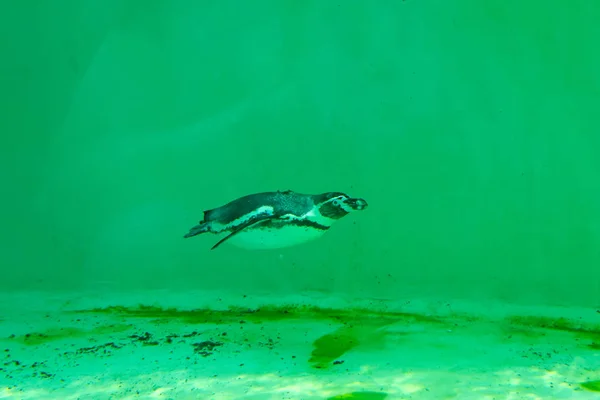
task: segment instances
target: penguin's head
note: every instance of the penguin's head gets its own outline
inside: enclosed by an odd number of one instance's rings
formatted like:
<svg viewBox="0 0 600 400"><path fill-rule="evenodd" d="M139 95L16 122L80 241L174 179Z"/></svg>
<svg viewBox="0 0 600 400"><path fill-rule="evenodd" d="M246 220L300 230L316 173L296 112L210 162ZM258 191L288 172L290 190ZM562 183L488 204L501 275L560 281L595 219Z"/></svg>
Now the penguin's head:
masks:
<svg viewBox="0 0 600 400"><path fill-rule="evenodd" d="M351 212L365 210L369 204L364 199L351 197L346 194L339 192L329 192L316 196L315 197L315 204L318 208L321 214L326 217L336 219L340 218Z"/></svg>

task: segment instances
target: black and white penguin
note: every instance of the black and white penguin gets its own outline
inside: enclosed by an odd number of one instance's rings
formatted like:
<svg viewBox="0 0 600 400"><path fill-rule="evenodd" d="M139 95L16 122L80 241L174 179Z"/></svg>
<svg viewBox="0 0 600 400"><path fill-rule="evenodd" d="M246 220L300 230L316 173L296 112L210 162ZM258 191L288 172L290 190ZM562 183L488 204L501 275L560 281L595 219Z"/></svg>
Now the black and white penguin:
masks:
<svg viewBox="0 0 600 400"><path fill-rule="evenodd" d="M215 209L204 211L204 218L183 237L187 238L208 232L216 235L227 231L228 235L216 243L211 249L216 248L225 241L242 248L251 249L274 249L292 246L319 238L338 220L352 212L363 210L369 206L364 199L354 198L340 192L330 192L316 195L302 194L287 190L288 191L266 192L247 195Z"/></svg>

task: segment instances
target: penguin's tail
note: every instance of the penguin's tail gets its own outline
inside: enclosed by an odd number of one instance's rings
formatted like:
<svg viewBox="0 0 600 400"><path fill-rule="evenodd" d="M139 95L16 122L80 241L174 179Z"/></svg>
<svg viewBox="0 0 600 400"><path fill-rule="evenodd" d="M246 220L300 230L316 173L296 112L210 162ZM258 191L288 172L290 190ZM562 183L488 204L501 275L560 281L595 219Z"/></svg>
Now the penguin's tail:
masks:
<svg viewBox="0 0 600 400"><path fill-rule="evenodd" d="M189 232L185 235L184 234L184 238L189 238L203 233L210 232L210 229L209 224L205 223L201 223L201 224L195 226L191 228Z"/></svg>

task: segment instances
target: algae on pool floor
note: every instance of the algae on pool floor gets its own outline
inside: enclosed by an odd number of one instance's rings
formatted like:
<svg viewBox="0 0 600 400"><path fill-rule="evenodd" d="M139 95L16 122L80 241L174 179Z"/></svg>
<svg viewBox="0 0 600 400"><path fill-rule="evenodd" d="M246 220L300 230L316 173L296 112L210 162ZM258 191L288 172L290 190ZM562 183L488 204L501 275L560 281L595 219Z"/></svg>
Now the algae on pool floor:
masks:
<svg viewBox="0 0 600 400"><path fill-rule="evenodd" d="M351 326L342 326L335 331L324 335L316 339L313 344L313 350L309 362L313 368L322 369L328 368L335 362L344 362L338 359L347 352L360 346L364 346L383 345L386 337L386 333L380 329L390 324L383 322L378 324Z"/></svg>
<svg viewBox="0 0 600 400"><path fill-rule="evenodd" d="M42 331L29 333L22 335L9 337L10 340L22 343L26 345L33 346L55 341L78 338L86 338L106 335L123 332L133 329L133 325L119 324L108 324L89 329L84 329L73 327L50 328Z"/></svg>
<svg viewBox="0 0 600 400"><path fill-rule="evenodd" d="M597 381L590 381L579 384L582 385L580 386L587 390L596 392L600 392L600 380L595 380Z"/></svg>

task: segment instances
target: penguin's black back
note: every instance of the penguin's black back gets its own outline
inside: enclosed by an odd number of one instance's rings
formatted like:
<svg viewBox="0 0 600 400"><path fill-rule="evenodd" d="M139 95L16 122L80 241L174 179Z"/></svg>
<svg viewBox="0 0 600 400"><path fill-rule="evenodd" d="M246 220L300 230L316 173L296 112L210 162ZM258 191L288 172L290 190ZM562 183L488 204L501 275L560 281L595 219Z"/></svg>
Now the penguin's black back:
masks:
<svg viewBox="0 0 600 400"><path fill-rule="evenodd" d="M243 196L220 207L213 209L204 211L204 222L217 222L226 224L252 212L263 206L272 206L275 217L287 214L301 215L311 210L314 205L313 196L293 192L289 191L265 192Z"/></svg>

